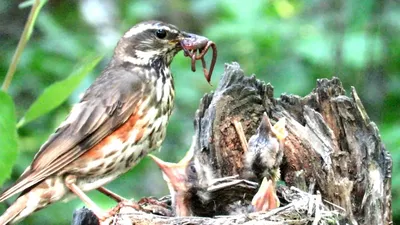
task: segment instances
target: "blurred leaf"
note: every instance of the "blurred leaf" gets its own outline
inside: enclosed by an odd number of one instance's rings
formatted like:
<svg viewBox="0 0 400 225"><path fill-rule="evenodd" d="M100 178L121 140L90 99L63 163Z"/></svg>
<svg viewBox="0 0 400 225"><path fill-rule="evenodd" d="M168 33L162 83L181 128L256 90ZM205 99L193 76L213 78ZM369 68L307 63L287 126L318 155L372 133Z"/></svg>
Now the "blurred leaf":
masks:
<svg viewBox="0 0 400 225"><path fill-rule="evenodd" d="M85 43L79 40L77 34L71 30L66 28L58 21L54 17L50 12L43 11L37 22L37 27L44 33L43 42L41 48L49 52L53 52L64 56L72 59L79 57L83 54L86 54L86 47ZM60 46L60 40L62 40L62 44Z"/></svg>
<svg viewBox="0 0 400 225"><path fill-rule="evenodd" d="M318 65L331 65L334 63L332 49L332 43L331 38L321 33L317 33L318 31L314 33L305 35L305 37L299 39L299 43L296 46L296 52L303 57Z"/></svg>
<svg viewBox="0 0 400 225"><path fill-rule="evenodd" d="M388 150L392 153L393 157L393 161L397 161L400 160L400 131L399 126L400 128L400 123L392 122L391 123L383 124L380 128L382 138ZM400 175L399 178L400 180Z"/></svg>
<svg viewBox="0 0 400 225"><path fill-rule="evenodd" d="M383 44L379 37L373 36L367 34L359 33L353 33L346 36L344 40L344 61L350 66L361 69L367 65L367 63L378 62L382 61L383 55Z"/></svg>
<svg viewBox="0 0 400 225"><path fill-rule="evenodd" d="M128 4L127 8L126 8L128 12L128 15L133 15L137 18L142 18L150 15L151 16L156 16L157 14L156 9L155 11L154 3L147 1L136 1L131 4Z"/></svg>
<svg viewBox="0 0 400 225"><path fill-rule="evenodd" d="M20 127L37 118L47 113L61 104L69 97L74 90L80 83L84 77L88 75L100 61L104 56L93 56L88 59L84 61L76 70L72 72L70 76L64 80L57 82L46 88L42 94L31 106L28 110L25 115L18 123L17 127Z"/></svg>
<svg viewBox="0 0 400 225"><path fill-rule="evenodd" d="M8 178L9 178L11 173L12 167L17 157L17 141L16 122L15 109L13 101L11 97L4 92L0 90L0 172L0 185Z"/></svg>
<svg viewBox="0 0 400 225"><path fill-rule="evenodd" d="M276 9L277 12L281 17L286 18L292 17L294 14L295 10L294 6L288 1L286 0L282 0L280 1L274 1L273 4Z"/></svg>

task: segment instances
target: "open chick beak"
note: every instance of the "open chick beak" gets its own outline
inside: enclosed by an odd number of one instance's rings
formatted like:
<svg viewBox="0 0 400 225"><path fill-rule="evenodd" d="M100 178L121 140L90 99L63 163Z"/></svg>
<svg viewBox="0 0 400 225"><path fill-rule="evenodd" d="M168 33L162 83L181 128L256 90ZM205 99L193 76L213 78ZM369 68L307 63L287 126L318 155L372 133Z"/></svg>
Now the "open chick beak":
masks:
<svg viewBox="0 0 400 225"><path fill-rule="evenodd" d="M275 186L275 182L266 178L264 178L258 191L252 200L252 205L254 206L254 210L257 212L261 212L270 210L279 207L280 203L278 198L276 194Z"/></svg>
<svg viewBox="0 0 400 225"><path fill-rule="evenodd" d="M187 205L187 202L185 198L187 192L189 188L187 179L188 175L187 176L186 170L189 164L193 157L193 151L189 150L185 156L180 162L176 163L172 163L166 162L153 155L149 154L149 155L162 171L164 180L167 182L170 192L175 212L177 216L190 216L190 211Z"/></svg>
<svg viewBox="0 0 400 225"><path fill-rule="evenodd" d="M162 170L164 179L168 184L170 186L175 190L173 191L187 191L188 187L187 182L187 174L186 170L189 164L193 157L193 149L191 148L186 154L178 163L174 163L166 162L151 154L148 155L152 158L152 159L159 167Z"/></svg>
<svg viewBox="0 0 400 225"><path fill-rule="evenodd" d="M286 123L286 119L287 118L283 117L272 127L272 131L275 135L281 144L283 144L288 134L287 130L285 129Z"/></svg>
<svg viewBox="0 0 400 225"><path fill-rule="evenodd" d="M176 192L181 191L185 191L187 190L186 179L186 173L187 163L174 163L166 162L153 155L149 154L149 155L152 159L159 167L162 171L164 180L167 182L168 186L174 190Z"/></svg>

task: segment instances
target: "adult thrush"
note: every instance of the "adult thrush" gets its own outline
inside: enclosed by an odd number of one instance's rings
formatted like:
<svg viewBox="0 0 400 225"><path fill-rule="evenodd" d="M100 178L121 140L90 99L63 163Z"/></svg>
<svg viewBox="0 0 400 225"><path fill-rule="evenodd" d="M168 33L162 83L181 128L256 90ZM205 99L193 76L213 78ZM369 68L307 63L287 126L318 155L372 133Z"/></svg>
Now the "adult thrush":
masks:
<svg viewBox="0 0 400 225"><path fill-rule="evenodd" d="M166 127L173 108L174 94L174 86L170 66L174 56L185 47L183 43L193 46L193 41L206 39L196 35L182 32L175 26L157 21L149 21L137 24L124 34L118 43L111 61L94 83L87 89L80 102L73 107L68 117L49 138L36 155L32 163L15 183L0 195L0 202L16 194L21 193L17 199L5 212L0 218L0 224L14 223L36 211L54 202L66 199L74 194L81 198L100 218L102 214L100 209L83 193L91 190L96 189L117 199L118 197L102 187L130 169L149 152L159 147L166 136Z"/></svg>

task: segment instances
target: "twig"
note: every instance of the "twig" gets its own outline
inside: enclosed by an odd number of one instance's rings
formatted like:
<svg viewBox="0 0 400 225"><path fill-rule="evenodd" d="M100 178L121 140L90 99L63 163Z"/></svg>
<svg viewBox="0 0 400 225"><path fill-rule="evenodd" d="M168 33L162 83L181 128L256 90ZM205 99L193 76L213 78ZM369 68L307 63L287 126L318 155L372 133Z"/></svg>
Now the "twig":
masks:
<svg viewBox="0 0 400 225"><path fill-rule="evenodd" d="M46 0L35 0L35 1L32 7L27 21L20 39L8 70L4 81L2 86L2 90L6 92L7 91L15 73L17 65L19 61L21 55L32 33L33 27L40 10L43 6L45 4Z"/></svg>
<svg viewBox="0 0 400 225"><path fill-rule="evenodd" d="M322 198L319 192L315 197L314 200L315 198L315 215L314 220L312 224L313 225L318 225L320 220L321 220L322 216L321 215L321 211L320 207L322 203Z"/></svg>
<svg viewBox="0 0 400 225"><path fill-rule="evenodd" d="M235 129L239 137L240 142L242 146L244 152L247 152L247 146L248 146L246 138L244 133L243 128L240 122L235 119L234 118L233 122Z"/></svg>
<svg viewBox="0 0 400 225"><path fill-rule="evenodd" d="M342 207L341 207L338 205L326 200L323 200L323 202L328 204L340 210L344 213L346 213L346 210Z"/></svg>

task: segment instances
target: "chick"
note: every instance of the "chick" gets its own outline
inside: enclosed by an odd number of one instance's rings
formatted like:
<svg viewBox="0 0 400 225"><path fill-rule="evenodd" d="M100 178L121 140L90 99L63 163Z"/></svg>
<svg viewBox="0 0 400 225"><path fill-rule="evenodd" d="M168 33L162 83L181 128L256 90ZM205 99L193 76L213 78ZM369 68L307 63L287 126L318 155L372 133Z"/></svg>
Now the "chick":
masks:
<svg viewBox="0 0 400 225"><path fill-rule="evenodd" d="M172 207L176 216L180 217L187 216L191 216L212 217L218 215L227 215L240 212L248 211L246 202L250 203L251 199L246 197L254 193L258 185L257 183L241 179L237 176L235 176L206 180L198 173L202 166L199 164L195 165L195 161L193 155L192 150L191 149L179 163L172 163L166 162L150 154L150 156L162 170L164 179L167 183L171 195Z"/></svg>
<svg viewBox="0 0 400 225"><path fill-rule="evenodd" d="M245 163L244 174L246 178L259 182L262 180L259 190L252 200L252 204L256 211L264 211L279 207L279 201L276 195L275 186L280 177L280 171L279 167L282 161L283 155L284 140L287 135L285 128L285 118L281 118L273 127L268 117L264 112L263 118L257 130L257 133L250 138L248 142L248 149L245 154Z"/></svg>
<svg viewBox="0 0 400 225"><path fill-rule="evenodd" d="M166 162L152 155L149 155L156 163L162 171L164 180L166 181L171 195L172 205L176 216L201 216L212 217L216 215L227 215L236 212L249 212L247 207L251 199L246 200L252 190L256 189L257 183L245 180L243 178L250 179L258 182L263 181L258 191L254 196L251 203L255 211L263 211L278 207L279 201L276 196L275 185L280 176L279 168L283 155L283 143L286 136L285 123L285 119L281 119L273 127L271 124L267 115L265 113L256 134L251 137L248 144L244 144L248 149L245 154L245 172L244 176L238 176L208 179L202 172L206 168L195 158L193 145L183 159L176 163L172 163Z"/></svg>
<svg viewBox="0 0 400 225"><path fill-rule="evenodd" d="M170 192L172 204L172 208L173 208L176 216L188 216L192 215L189 203L191 196L190 191L191 187L194 183L195 177L192 176L196 174L195 173L194 168L192 164L193 160L193 152L192 147L178 163L174 163L166 162L153 155L149 154L149 155L162 171L163 175L163 178L166 182Z"/></svg>

